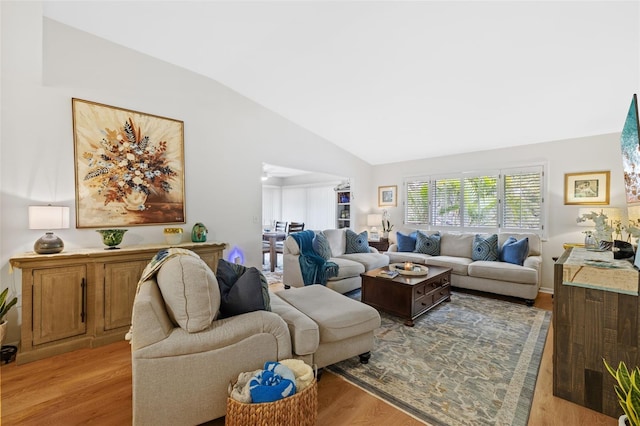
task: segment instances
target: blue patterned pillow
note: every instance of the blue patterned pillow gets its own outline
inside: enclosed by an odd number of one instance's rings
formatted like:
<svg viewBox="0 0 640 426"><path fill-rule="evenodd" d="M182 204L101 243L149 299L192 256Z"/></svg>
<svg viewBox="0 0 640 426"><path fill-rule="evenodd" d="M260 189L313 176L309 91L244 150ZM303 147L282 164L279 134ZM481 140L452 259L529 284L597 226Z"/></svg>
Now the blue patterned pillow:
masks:
<svg viewBox="0 0 640 426"><path fill-rule="evenodd" d="M474 238L472 253L472 260L477 261L498 261L498 237L496 233L485 238L482 235L476 234Z"/></svg>
<svg viewBox="0 0 640 426"><path fill-rule="evenodd" d="M353 231L347 228L346 233L346 245L345 254L360 253L370 253L368 242L368 233L366 230L359 234L357 234Z"/></svg>
<svg viewBox="0 0 640 426"><path fill-rule="evenodd" d="M439 233L434 234L430 235L425 234L420 231L417 231L417 235L415 252L436 256L440 255L440 241L441 237Z"/></svg>
<svg viewBox="0 0 640 426"><path fill-rule="evenodd" d="M414 252L416 244L417 234L417 230L408 235L405 235L398 231L396 232L396 236L398 247L398 252Z"/></svg>
<svg viewBox="0 0 640 426"><path fill-rule="evenodd" d="M330 259L332 254L331 249L329 242L326 237L322 232L318 232L314 237L312 241L312 246L315 253L326 260Z"/></svg>
<svg viewBox="0 0 640 426"><path fill-rule="evenodd" d="M523 265L524 261L528 257L529 249L528 238L524 238L521 240L517 240L513 237L509 237L505 242L502 247L500 254L500 260L504 262L520 265Z"/></svg>

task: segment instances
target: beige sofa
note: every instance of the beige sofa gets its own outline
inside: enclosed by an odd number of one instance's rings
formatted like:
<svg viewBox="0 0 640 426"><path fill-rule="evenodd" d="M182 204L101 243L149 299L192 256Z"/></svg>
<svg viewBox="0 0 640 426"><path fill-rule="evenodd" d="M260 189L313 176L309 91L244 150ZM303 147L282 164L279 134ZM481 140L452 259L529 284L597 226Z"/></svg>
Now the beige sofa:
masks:
<svg viewBox="0 0 640 426"><path fill-rule="evenodd" d="M386 253L392 263L400 263L408 261L428 265L452 267L451 286L516 297L525 299L528 305L532 305L537 296L541 284L542 270L541 241L537 234L529 233L498 233L498 247L502 246L507 239L512 236L519 240L526 237L529 239L529 254L522 266L498 261L472 261L472 254L473 243L476 233L441 232L440 255L436 256L412 252L398 252L396 232L390 235L392 243ZM405 228L397 230L405 235L409 235L416 228ZM437 231L422 231L429 235Z"/></svg>
<svg viewBox="0 0 640 426"><path fill-rule="evenodd" d="M380 326L380 316L375 309L318 285L278 292L268 292L271 311L260 310L217 320L220 302L216 278L206 264L182 259L166 261L156 277L142 283L134 301L131 343L132 361L133 425L191 425L200 424L225 415L228 385L242 372L253 371L262 367L266 361L273 361L295 357L319 368L358 355L365 364L373 347L373 331ZM176 298L183 302L186 312L176 307ZM175 294L166 290L165 283ZM175 272L167 276L166 270Z"/></svg>
<svg viewBox="0 0 640 426"><path fill-rule="evenodd" d="M326 286L331 289L343 294L361 287L361 279L360 274L370 270L387 266L390 259L384 254L379 253L377 249L370 247L370 253L361 253L345 254L346 244L346 228L340 229L330 229L322 231L328 240L332 255L329 260L338 264L338 275L328 279ZM283 282L285 286L296 287L303 287L304 283L299 261L300 249L295 239L290 236L285 240L283 254Z"/></svg>

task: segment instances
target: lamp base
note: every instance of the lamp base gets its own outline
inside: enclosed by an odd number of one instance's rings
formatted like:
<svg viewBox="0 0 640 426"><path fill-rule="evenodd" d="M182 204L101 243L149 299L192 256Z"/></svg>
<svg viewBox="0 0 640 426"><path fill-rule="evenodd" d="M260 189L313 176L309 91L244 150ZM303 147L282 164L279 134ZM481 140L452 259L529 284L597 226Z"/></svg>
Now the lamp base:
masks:
<svg viewBox="0 0 640 426"><path fill-rule="evenodd" d="M64 248L64 244L62 240L52 232L48 232L34 243L34 251L38 254L53 254L62 252Z"/></svg>

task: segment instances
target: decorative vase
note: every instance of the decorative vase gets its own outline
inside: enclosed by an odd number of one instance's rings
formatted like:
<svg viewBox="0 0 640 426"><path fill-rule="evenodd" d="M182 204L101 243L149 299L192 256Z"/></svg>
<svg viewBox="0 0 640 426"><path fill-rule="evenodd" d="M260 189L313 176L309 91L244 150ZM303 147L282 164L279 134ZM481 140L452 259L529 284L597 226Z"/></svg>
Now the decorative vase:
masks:
<svg viewBox="0 0 640 426"><path fill-rule="evenodd" d="M206 242L208 229L201 223L196 223L193 227L191 236L192 242Z"/></svg>
<svg viewBox="0 0 640 426"><path fill-rule="evenodd" d="M627 416L624 414L620 416L618 420L618 426L628 426L627 420Z"/></svg>
<svg viewBox="0 0 640 426"><path fill-rule="evenodd" d="M141 191L134 190L130 193L126 194L123 198L124 205L127 210L136 211L141 211L145 210L145 203L147 199L147 194Z"/></svg>
<svg viewBox="0 0 640 426"><path fill-rule="evenodd" d="M174 245L178 244L182 241L183 229L181 228L165 228L164 230L164 234L166 242L170 245Z"/></svg>
<svg viewBox="0 0 640 426"><path fill-rule="evenodd" d="M116 246L122 242L123 236L127 229L109 229L105 230L99 230L95 231L102 235L103 243L109 247L105 248L108 250L113 249L120 249Z"/></svg>
<svg viewBox="0 0 640 426"><path fill-rule="evenodd" d="M585 236L584 245L585 243L585 248L590 249L594 249L598 247L598 244L596 239L592 234L588 234Z"/></svg>

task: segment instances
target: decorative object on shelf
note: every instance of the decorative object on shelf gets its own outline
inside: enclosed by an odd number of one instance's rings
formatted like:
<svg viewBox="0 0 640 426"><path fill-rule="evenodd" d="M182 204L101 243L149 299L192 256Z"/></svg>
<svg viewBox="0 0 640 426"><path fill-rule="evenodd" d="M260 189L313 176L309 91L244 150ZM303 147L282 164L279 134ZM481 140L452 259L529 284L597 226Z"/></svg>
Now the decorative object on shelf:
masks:
<svg viewBox="0 0 640 426"><path fill-rule="evenodd" d="M119 249L118 245L122 242L123 236L127 229L108 229L104 230L99 230L95 231L102 235L103 243L108 246L105 250Z"/></svg>
<svg viewBox="0 0 640 426"><path fill-rule="evenodd" d="M390 216L386 208L383 212L382 219L381 224L382 222L383 232L383 238L388 238L393 226L390 222Z"/></svg>
<svg viewBox="0 0 640 426"><path fill-rule="evenodd" d="M2 343L6 334L7 322L5 318L9 311L17 302L17 297L13 297L10 301L7 301L8 289L9 288L5 288L0 295L0 344Z"/></svg>
<svg viewBox="0 0 640 426"><path fill-rule="evenodd" d="M594 249L598 247L598 243L596 239L593 235L592 231L582 231L586 234L585 235L584 245L586 249Z"/></svg>
<svg viewBox="0 0 640 426"><path fill-rule="evenodd" d="M206 242L208 230L203 223L197 223L193 226L192 230L191 237L192 242Z"/></svg>
<svg viewBox="0 0 640 426"><path fill-rule="evenodd" d="M614 240L614 246L613 253L614 259L628 259L632 261L635 255L634 247L631 243L620 240Z"/></svg>
<svg viewBox="0 0 640 426"><path fill-rule="evenodd" d="M592 236L595 240L595 245L597 249L602 241L613 242L612 235L614 229L612 223L615 217L619 217L619 209L615 208L609 208L605 209L600 209L600 212L598 213L589 209L580 209L579 212L580 216L575 221L582 226L595 225L595 231L585 231L585 245L588 249L587 239Z"/></svg>
<svg viewBox="0 0 640 426"><path fill-rule="evenodd" d="M564 205L609 205L609 191L610 171L597 171L599 172L577 173L569 173L565 174L565 196Z"/></svg>
<svg viewBox="0 0 640 426"><path fill-rule="evenodd" d="M640 138L638 126L638 114L637 95L634 93L624 124L620 139L622 155L626 197L627 203L636 203L640 202L640 155L638 148L640 142Z"/></svg>
<svg viewBox="0 0 640 426"><path fill-rule="evenodd" d="M183 233L183 229L181 228L164 228L164 231L163 231L167 244L172 245L179 244L182 240Z"/></svg>
<svg viewBox="0 0 640 426"><path fill-rule="evenodd" d="M382 214L367 214L367 226L371 227L369 234L369 241L379 241L380 237L378 230L377 225L382 222Z"/></svg>
<svg viewBox="0 0 640 426"><path fill-rule="evenodd" d="M607 370L616 381L615 392L618 397L619 403L625 414L620 417L619 424L625 425L623 417L625 417L629 425L634 426L640 426L640 369L636 366L630 373L625 363L621 361L615 371L604 359L603 361Z"/></svg>
<svg viewBox="0 0 640 426"><path fill-rule="evenodd" d="M396 184L391 186L378 186L378 203L381 208L386 206L393 207L397 207L397 188Z"/></svg>
<svg viewBox="0 0 640 426"><path fill-rule="evenodd" d="M64 242L50 230L57 229L69 229L69 207L48 205L46 206L29 206L28 210L29 220L29 229L44 229L48 232L34 243L34 251L39 254L52 254L62 252L64 248Z"/></svg>
<svg viewBox="0 0 640 426"><path fill-rule="evenodd" d="M393 263L389 264L389 270L398 272L400 275L417 276L428 275L429 269L426 265L417 264L409 262L403 263Z"/></svg>
<svg viewBox="0 0 640 426"><path fill-rule="evenodd" d="M78 228L113 226L123 226L139 224L185 223L183 121L176 120L74 98L72 99L75 158L76 198L76 222Z"/></svg>

